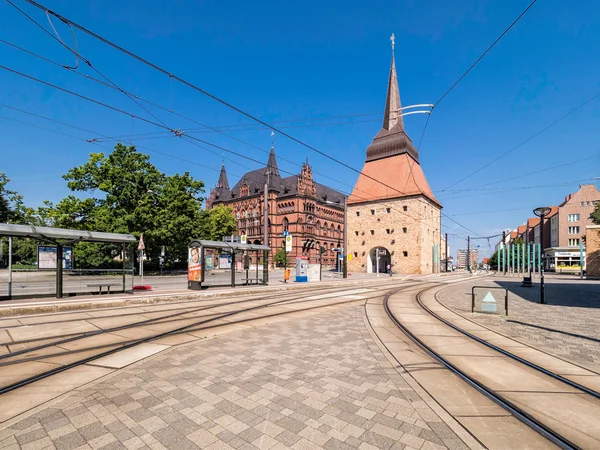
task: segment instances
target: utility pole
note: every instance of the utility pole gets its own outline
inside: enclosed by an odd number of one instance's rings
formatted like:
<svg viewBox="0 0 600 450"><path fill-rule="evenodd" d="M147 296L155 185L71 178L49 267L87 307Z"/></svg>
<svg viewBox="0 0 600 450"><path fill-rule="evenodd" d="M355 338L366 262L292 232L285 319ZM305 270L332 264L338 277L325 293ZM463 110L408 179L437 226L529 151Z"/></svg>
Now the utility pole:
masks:
<svg viewBox="0 0 600 450"><path fill-rule="evenodd" d="M268 225L269 216L268 199L268 190L270 179L270 174L271 170L270 167L267 167L265 184L264 187L264 209L263 238L264 244L262 245L269 246ZM266 283L268 280L268 259L269 251L265 251L264 254L265 260L263 266L263 277Z"/></svg>
<svg viewBox="0 0 600 450"><path fill-rule="evenodd" d="M348 256L347 223L347 197L344 200L344 214L343 237L343 250L342 254L343 258L343 277L345 280L348 276L348 271L347 262Z"/></svg>
<svg viewBox="0 0 600 450"><path fill-rule="evenodd" d="M13 237L9 235L8 260L8 294L10 300L12 297L12 255Z"/></svg>
<svg viewBox="0 0 600 450"><path fill-rule="evenodd" d="M505 246L505 240L506 234L504 230L502 233L502 241L499 254L502 256L502 260L501 269L503 275L505 275L505 265L506 261Z"/></svg>
<svg viewBox="0 0 600 450"><path fill-rule="evenodd" d="M468 236L467 254L467 271L470 272L470 236Z"/></svg>
<svg viewBox="0 0 600 450"><path fill-rule="evenodd" d="M447 272L448 270L448 235L449 234L445 233L445 267L444 272Z"/></svg>

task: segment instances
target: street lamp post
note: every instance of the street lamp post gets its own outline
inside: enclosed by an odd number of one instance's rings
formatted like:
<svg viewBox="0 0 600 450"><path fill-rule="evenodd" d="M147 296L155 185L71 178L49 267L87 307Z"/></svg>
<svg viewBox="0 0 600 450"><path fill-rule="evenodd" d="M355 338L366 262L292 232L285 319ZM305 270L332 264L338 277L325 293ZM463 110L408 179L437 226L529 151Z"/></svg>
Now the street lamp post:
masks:
<svg viewBox="0 0 600 450"><path fill-rule="evenodd" d="M343 238L343 250L342 254L343 260L343 278L348 278L347 261L347 247L348 249L347 240L347 198L342 201L344 201L344 215ZM335 205L339 203L333 201L325 200L325 203Z"/></svg>
<svg viewBox="0 0 600 450"><path fill-rule="evenodd" d="M534 214L540 218L540 255L543 255L544 239L543 241L544 220L545 216L551 212L551 208L547 207L540 207L533 210ZM544 277L544 270L543 266L546 258L541 258L540 271L540 304L546 304L545 298Z"/></svg>

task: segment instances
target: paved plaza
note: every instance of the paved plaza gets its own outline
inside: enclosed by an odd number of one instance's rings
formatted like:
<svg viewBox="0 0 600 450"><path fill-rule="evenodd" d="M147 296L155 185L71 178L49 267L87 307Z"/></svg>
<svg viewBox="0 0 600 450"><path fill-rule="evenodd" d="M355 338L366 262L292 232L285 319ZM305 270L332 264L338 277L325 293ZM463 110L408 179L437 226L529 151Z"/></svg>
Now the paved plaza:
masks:
<svg viewBox="0 0 600 450"><path fill-rule="evenodd" d="M306 317L236 332L176 347L103 378L45 406L0 431L0 448L116 449L121 448L184 449L188 448L217 449L417 449L466 448L464 444L392 367L373 341L363 321L364 306L343 306Z"/></svg>
<svg viewBox="0 0 600 450"><path fill-rule="evenodd" d="M532 346L596 372L600 372L600 280L582 280L572 275L546 274L546 305L539 304L539 277L534 277L534 287L521 287L521 278L496 276L455 285L440 292L438 298L443 304L492 329ZM506 287L509 291L509 317L485 314L471 314L471 289L473 285L492 285Z"/></svg>

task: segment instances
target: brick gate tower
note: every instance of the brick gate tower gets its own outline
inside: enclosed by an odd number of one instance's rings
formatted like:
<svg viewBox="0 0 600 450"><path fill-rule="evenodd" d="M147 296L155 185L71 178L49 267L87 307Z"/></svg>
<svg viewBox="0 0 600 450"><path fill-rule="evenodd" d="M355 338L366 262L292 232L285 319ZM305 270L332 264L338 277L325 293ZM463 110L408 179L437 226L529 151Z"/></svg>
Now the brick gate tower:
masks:
<svg viewBox="0 0 600 450"><path fill-rule="evenodd" d="M386 272L387 264L391 264L393 273L424 274L439 272L439 262L441 235L441 205L431 191L419 162L419 153L405 131L394 57L394 43L392 35L392 59L389 77L386 103L382 127L366 150L366 162L348 200L347 216L348 234L348 270L358 272Z"/></svg>

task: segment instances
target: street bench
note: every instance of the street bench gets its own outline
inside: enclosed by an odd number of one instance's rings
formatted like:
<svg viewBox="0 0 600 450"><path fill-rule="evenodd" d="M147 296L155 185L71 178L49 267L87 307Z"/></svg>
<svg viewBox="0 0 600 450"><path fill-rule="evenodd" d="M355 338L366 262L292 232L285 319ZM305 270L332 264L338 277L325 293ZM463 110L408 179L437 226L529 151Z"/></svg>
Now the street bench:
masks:
<svg viewBox="0 0 600 450"><path fill-rule="evenodd" d="M116 285L108 283L95 283L93 284L87 284L87 287L97 287L98 289L98 295L102 295L103 290L103 286L107 288L107 294L110 294L111 287L119 287L119 285Z"/></svg>
<svg viewBox="0 0 600 450"><path fill-rule="evenodd" d="M532 287L532 278L530 277L525 277L523 278L522 287Z"/></svg>

